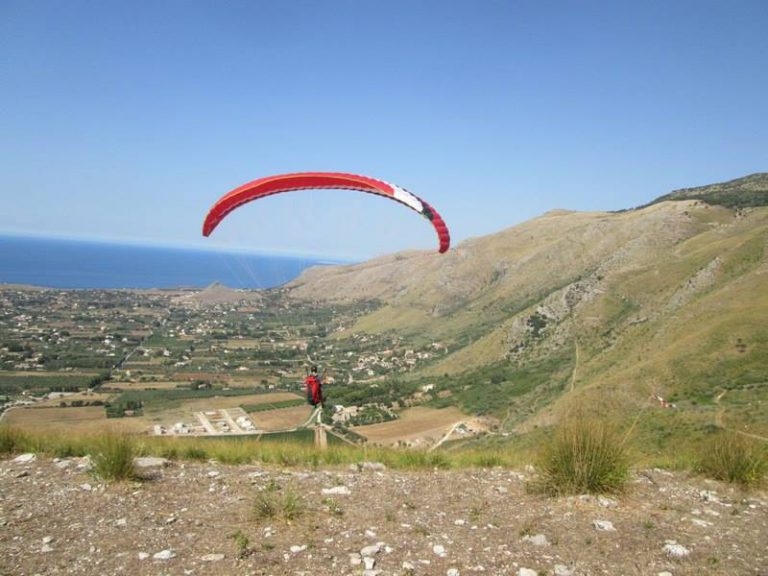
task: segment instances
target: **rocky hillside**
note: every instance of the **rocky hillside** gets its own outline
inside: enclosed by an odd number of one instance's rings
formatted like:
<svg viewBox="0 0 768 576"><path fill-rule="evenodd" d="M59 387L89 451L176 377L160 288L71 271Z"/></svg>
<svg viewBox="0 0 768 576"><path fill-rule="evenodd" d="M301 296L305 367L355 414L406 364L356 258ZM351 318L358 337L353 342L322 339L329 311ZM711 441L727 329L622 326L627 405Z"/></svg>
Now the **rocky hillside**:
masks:
<svg viewBox="0 0 768 576"><path fill-rule="evenodd" d="M699 199L714 205L719 205L732 208L764 206L768 204L768 173L759 173L723 183L706 186L682 189L656 199L654 203L669 200Z"/></svg>
<svg viewBox="0 0 768 576"><path fill-rule="evenodd" d="M148 481L106 485L93 479L86 459L42 459L30 454L0 461L0 574L16 575L53 574L215 575L398 576L538 575L579 576L599 574L658 575L760 575L768 562L768 501L763 493L744 494L722 484L657 470L638 471L625 494L613 498L585 496L551 499L529 494L525 488L532 472L500 469L421 472L392 471L375 462L336 470L303 470L197 463L167 463L144 469ZM273 513L263 504L274 503Z"/></svg>
<svg viewBox="0 0 768 576"><path fill-rule="evenodd" d="M494 235L465 241L446 254L400 253L356 265L310 270L290 286L294 297L328 302L376 299L381 307L360 320L354 330L365 332L394 332L446 342L451 353L419 374L422 379L433 375L458 404L471 411L477 408L471 397L498 394L509 400L493 408L497 414L507 413L513 426L540 424L577 403L613 413L629 414L648 408L650 399L660 399L691 410L688 425L701 428L719 414L721 424L742 426L759 435L768 436L765 408L768 397L768 322L768 219L766 175L762 174L723 184L673 193L669 198L639 209L619 213L554 211ZM515 374L528 370L542 373L534 390L522 390ZM498 366L495 392L485 374L489 366ZM665 414L653 426L666 426Z"/></svg>

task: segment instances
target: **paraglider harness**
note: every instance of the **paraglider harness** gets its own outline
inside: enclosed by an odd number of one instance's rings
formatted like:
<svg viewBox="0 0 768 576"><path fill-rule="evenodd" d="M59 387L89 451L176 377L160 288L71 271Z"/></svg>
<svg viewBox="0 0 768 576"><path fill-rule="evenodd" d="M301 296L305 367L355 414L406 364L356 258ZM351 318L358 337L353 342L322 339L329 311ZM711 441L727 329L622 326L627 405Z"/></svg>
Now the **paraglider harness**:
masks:
<svg viewBox="0 0 768 576"><path fill-rule="evenodd" d="M322 390L322 379L318 376L316 367L313 367L312 371L307 376L305 380L307 402L312 406L323 405L324 401Z"/></svg>

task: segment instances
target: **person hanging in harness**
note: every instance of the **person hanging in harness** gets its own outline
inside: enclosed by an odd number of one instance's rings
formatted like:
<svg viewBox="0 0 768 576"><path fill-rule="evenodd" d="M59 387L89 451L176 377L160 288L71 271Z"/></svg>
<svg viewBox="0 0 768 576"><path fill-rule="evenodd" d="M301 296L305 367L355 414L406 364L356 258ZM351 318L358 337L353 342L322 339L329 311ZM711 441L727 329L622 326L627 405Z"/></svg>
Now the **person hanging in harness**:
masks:
<svg viewBox="0 0 768 576"><path fill-rule="evenodd" d="M305 380L307 402L313 406L319 405L324 408L324 400L322 386L323 386L322 379L318 373L318 369L316 365L313 365Z"/></svg>

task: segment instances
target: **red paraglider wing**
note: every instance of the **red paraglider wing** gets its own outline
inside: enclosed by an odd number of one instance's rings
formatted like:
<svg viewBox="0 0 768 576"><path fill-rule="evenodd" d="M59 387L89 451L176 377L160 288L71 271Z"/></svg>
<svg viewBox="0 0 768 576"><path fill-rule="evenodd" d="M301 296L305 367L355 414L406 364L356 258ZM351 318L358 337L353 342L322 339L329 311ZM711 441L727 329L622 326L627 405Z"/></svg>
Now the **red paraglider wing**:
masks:
<svg viewBox="0 0 768 576"><path fill-rule="evenodd" d="M450 235L447 227L440 215L428 204L403 188L369 177L343 173L317 172L306 172L271 176L255 180L241 186L226 194L216 202L207 215L203 227L203 236L209 236L226 215L245 203L278 193L310 189L344 189L360 191L386 197L399 202L421 214L433 224L438 236L440 253L446 252L450 245Z"/></svg>

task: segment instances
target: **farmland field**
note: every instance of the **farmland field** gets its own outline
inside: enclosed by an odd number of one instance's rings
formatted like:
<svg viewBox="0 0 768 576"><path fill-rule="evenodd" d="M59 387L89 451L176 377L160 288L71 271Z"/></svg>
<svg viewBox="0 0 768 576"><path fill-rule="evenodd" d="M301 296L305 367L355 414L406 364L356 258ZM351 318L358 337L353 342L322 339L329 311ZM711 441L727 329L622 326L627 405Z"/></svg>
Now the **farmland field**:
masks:
<svg viewBox="0 0 768 576"><path fill-rule="evenodd" d="M128 390L165 389L174 389L183 387L189 388L189 382L183 381L159 381L137 382L131 382L109 381L102 386L102 390L119 390L123 391Z"/></svg>
<svg viewBox="0 0 768 576"><path fill-rule="evenodd" d="M305 423L311 414L311 407L306 405L292 407L255 413L249 415L255 426L259 429L269 431L290 429Z"/></svg>
<svg viewBox="0 0 768 576"><path fill-rule="evenodd" d="M422 439L429 441L438 441L454 424L465 420L466 416L455 407L440 409L421 407L405 409L397 420L377 424L354 427L352 431L367 438L369 442L380 444L396 444L400 442L412 443Z"/></svg>
<svg viewBox="0 0 768 576"><path fill-rule="evenodd" d="M5 415L3 423L16 427L23 430L46 433L53 432L65 433L69 435L78 434L89 434L101 432L108 430L117 430L135 433L146 432L147 424L143 418L129 418L107 419L104 407L96 406L70 408L44 407L28 407L11 409Z"/></svg>

